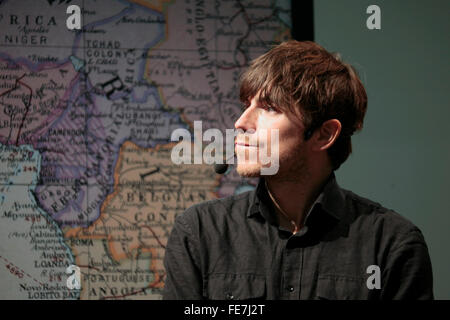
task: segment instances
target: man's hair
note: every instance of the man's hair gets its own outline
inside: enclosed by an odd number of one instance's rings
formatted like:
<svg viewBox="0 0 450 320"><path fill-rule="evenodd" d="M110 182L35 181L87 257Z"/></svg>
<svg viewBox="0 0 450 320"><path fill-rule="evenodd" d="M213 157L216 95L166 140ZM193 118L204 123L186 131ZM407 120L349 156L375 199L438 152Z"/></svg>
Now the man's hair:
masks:
<svg viewBox="0 0 450 320"><path fill-rule="evenodd" d="M337 170L348 157L352 150L351 141L351 135L362 128L364 116L367 108L367 94L353 67L341 61L339 57L328 52L324 48L313 42L308 41L302 42L290 40L272 48L271 50L254 60L241 78L240 95L240 100L248 106L253 97L260 91L259 100L263 103L270 105L300 118L305 128L305 140L309 139L313 132L329 119L338 119L342 125L341 133L333 145L327 150L334 170Z"/></svg>

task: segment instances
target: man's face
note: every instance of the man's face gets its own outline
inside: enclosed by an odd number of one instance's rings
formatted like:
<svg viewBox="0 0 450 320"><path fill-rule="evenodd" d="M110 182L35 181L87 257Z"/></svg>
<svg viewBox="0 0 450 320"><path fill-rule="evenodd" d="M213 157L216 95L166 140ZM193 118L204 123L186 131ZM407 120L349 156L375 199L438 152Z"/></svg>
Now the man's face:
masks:
<svg viewBox="0 0 450 320"><path fill-rule="evenodd" d="M235 123L236 130L243 130L244 134L237 135L235 142L235 151L237 158L237 171L239 175L247 177L256 177L260 176L261 168L270 166L270 165L262 163L258 153L265 148L267 148L267 155L271 157L278 157L279 165L279 171L275 174L280 178L293 178L304 169L305 160L305 143L303 140L303 133L304 129L300 120L293 116L281 111L275 106L269 106L259 101L258 95L252 98L249 106ZM278 152L276 155L275 141L271 140L273 129L278 130ZM249 161L249 159L255 159L258 161ZM256 154L255 158L250 158Z"/></svg>

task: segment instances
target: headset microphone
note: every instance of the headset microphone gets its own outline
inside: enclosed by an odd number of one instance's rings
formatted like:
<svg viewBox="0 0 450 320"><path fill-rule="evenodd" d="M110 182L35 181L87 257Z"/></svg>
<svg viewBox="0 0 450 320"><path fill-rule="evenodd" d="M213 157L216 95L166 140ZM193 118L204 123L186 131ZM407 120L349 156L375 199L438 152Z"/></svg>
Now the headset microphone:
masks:
<svg viewBox="0 0 450 320"><path fill-rule="evenodd" d="M225 163L223 164L214 164L214 171L218 174L222 174L226 172L228 168L229 165Z"/></svg>

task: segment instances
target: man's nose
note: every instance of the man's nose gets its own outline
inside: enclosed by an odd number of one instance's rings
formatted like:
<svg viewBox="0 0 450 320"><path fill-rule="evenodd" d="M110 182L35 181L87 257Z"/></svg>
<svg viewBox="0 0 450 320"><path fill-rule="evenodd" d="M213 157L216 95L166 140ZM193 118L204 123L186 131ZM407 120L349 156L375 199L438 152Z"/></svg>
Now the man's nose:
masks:
<svg viewBox="0 0 450 320"><path fill-rule="evenodd" d="M242 129L244 132L250 130L250 129L255 130L256 130L256 124L257 116L255 108L251 106L244 110L244 111L239 118L235 123L235 129Z"/></svg>

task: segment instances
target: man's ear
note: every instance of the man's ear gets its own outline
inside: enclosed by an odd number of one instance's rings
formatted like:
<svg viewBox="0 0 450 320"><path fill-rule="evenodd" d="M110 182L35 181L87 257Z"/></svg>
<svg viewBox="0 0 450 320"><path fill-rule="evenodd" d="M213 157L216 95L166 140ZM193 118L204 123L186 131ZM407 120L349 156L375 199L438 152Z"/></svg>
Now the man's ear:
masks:
<svg viewBox="0 0 450 320"><path fill-rule="evenodd" d="M331 119L324 122L314 133L312 138L313 142L313 146L312 147L314 151L322 151L327 149L331 147L335 142L339 136L340 132L341 132L342 126L339 120L335 119Z"/></svg>

